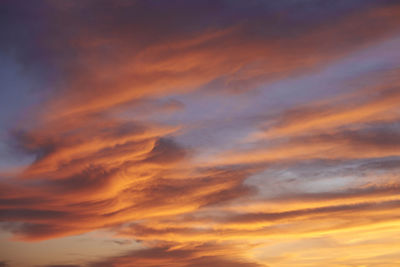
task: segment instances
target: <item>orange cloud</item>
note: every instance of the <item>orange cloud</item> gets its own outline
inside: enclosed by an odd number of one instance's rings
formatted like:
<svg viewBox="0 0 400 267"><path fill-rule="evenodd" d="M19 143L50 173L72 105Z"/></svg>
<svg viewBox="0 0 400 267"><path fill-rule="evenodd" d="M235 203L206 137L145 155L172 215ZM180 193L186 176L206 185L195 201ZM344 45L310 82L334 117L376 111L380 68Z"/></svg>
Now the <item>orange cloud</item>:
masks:
<svg viewBox="0 0 400 267"><path fill-rule="evenodd" d="M397 264L400 258L393 247L400 240L389 236L398 234L400 201L397 168L400 150L399 110L400 96L398 88L397 70L373 77L374 83L345 94L339 93L331 98L314 100L265 115L262 111L242 115L258 117L244 133L239 133L229 145L229 132L211 148L201 146L202 132L189 136L209 122L198 120L188 111L200 95L206 99L202 112L225 109L212 97L229 99L233 96L256 102L258 85L267 86L274 81L310 74L359 50L372 46L395 36L400 24L400 7L394 4L369 5L339 14L324 11L329 19L316 17L305 19L310 5L296 15L297 4L287 10L279 4L265 3L275 9L271 18L251 6L255 16L235 18L237 10L233 8L223 17L209 15L222 13L221 3L189 3L187 15L162 4L162 8L140 1L50 3L44 0L43 9L54 11L35 23L39 29L50 24L49 33L43 33L30 25L20 37L7 32L7 43L16 43L14 49L26 67L25 73L32 73L43 79L47 89L38 89L44 100L11 131L15 151L31 157L32 161L24 168L0 179L0 227L19 241L37 241L81 234L101 229L141 242L143 248L105 259L85 260L72 266L195 266L236 267L295 266L361 266L379 262L379 256ZM325 169L323 163L329 162L337 169L345 168L355 161L359 162L338 186L335 182L342 173ZM41 15L26 5L16 8L27 15L15 17L29 21ZM241 118L216 112L215 122L231 120L240 125ZM391 252L387 259L380 248L371 259L363 254L381 244ZM316 173L310 178L299 170L304 162L310 162ZM346 254L345 247L350 247L356 252L354 256ZM176 115L176 120L165 119L165 114ZM275 168L277 178L265 173ZM33 39L32 45L25 48L24 41ZM316 249L322 256L309 253L310 248Z"/></svg>

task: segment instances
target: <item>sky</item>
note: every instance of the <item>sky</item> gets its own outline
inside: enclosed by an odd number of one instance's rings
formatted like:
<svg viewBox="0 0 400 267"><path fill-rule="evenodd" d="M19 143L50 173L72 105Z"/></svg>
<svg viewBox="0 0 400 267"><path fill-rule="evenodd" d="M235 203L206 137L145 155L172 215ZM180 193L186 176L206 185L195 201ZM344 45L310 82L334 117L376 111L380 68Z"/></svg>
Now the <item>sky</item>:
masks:
<svg viewBox="0 0 400 267"><path fill-rule="evenodd" d="M400 267L400 0L282 0L278 1L240 0L83 0L1 0L0 8L0 267L321 267Z"/></svg>

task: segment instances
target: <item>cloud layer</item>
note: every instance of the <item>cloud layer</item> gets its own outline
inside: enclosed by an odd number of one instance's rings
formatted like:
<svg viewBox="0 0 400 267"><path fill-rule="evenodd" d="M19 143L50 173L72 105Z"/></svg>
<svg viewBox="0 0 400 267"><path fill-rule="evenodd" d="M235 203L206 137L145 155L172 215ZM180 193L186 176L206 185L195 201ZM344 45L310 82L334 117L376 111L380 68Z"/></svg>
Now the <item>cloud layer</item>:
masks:
<svg viewBox="0 0 400 267"><path fill-rule="evenodd" d="M0 55L12 59L19 68L17 73L29 86L28 91L37 97L30 105L12 103L21 111L14 115L15 123L2 129L1 145L7 148L8 154L0 154L0 161L16 161L0 171L0 228L12 237L4 244L16 242L37 242L54 239L64 243L67 237L107 231L118 244L118 238L137 242L138 246L103 257L73 257L67 262L45 254L40 260L18 259L19 252L0 254L0 266L164 266L266 267L272 266L393 266L399 263L398 235L400 136L400 94L399 83L400 7L397 1L246 1L103 1L3 1L0 8L2 42ZM3 92L6 98L16 91L22 95L26 89L6 87ZM5 62L0 70L10 67Z"/></svg>

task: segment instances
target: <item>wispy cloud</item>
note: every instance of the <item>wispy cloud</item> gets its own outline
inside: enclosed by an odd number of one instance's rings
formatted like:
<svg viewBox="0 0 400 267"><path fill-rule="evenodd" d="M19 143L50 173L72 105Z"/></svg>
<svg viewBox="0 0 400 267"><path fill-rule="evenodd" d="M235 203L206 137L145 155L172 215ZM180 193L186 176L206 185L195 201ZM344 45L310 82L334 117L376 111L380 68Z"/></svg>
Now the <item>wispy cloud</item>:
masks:
<svg viewBox="0 0 400 267"><path fill-rule="evenodd" d="M394 266L400 259L396 248L399 218L395 213L400 207L398 166L400 155L400 94L398 77L400 57L395 46L399 43L400 7L396 1L258 1L102 1L40 1L36 3L21 1L5 1L0 5L2 42L1 53L13 59L20 68L18 74L32 85L30 92L38 97L31 106L22 109L12 127L3 129L9 150L14 158L30 160L0 171L0 228L13 236L11 242L35 242L51 239L63 241L65 237L103 230L117 237L139 242L138 248L122 241L130 251L115 251L114 256L82 256L63 264L44 251L38 266L235 266L240 267L295 266ZM15 263L25 267L32 263L19 261L16 255L1 255L0 266ZM5 97L13 92L19 88L4 88Z"/></svg>

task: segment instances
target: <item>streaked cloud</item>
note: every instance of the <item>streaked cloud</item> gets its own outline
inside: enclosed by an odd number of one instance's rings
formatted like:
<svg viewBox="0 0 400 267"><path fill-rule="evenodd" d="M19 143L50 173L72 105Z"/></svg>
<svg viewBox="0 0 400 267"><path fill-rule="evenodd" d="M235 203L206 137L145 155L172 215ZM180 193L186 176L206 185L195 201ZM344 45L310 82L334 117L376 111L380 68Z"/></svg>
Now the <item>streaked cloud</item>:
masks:
<svg viewBox="0 0 400 267"><path fill-rule="evenodd" d="M400 123L399 57L400 7L396 1L270 1L100 1L40 1L33 3L6 1L0 5L2 39L0 71L12 69L13 76L19 75L22 81L7 81L1 96L10 99L3 111L11 116L5 122L0 116L0 146L8 149L0 155L0 228L12 238L3 244L21 244L0 257L0 266L118 266L235 266L240 267L297 266L394 266L400 262L398 245L400 199L399 195ZM82 255L51 256L37 246L40 257L19 259L21 247L56 240L61 248L82 242L74 237L89 238L90 244L101 243L95 250L79 246ZM35 96L19 104L14 94L24 94L28 91ZM94 235L107 236L107 243L96 239Z"/></svg>

